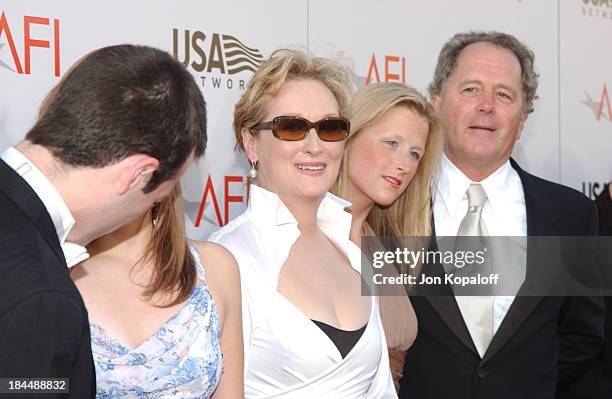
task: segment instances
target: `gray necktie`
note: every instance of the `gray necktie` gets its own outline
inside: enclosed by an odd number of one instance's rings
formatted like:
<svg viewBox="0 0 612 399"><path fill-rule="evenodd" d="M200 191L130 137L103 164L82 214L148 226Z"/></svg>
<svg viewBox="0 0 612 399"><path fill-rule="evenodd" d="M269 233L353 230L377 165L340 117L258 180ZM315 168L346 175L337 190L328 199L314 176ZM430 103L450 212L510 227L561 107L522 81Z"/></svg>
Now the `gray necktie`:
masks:
<svg viewBox="0 0 612 399"><path fill-rule="evenodd" d="M482 218L482 213L483 207L487 200L487 196L483 188L480 184L472 184L467 188L468 205L468 209L467 213L463 219L457 232L457 236L487 236L488 234L486 227Z"/></svg>
<svg viewBox="0 0 612 399"><path fill-rule="evenodd" d="M490 296L456 296L458 305L468 329L480 356L483 357L493 337L493 298ZM488 233L482 215L483 208L487 200L487 196L483 188L480 184L471 184L467 190L468 202L468 210L460 225L457 235L456 250L464 246L468 247L474 247L477 239L463 239L460 237L471 236L487 237Z"/></svg>

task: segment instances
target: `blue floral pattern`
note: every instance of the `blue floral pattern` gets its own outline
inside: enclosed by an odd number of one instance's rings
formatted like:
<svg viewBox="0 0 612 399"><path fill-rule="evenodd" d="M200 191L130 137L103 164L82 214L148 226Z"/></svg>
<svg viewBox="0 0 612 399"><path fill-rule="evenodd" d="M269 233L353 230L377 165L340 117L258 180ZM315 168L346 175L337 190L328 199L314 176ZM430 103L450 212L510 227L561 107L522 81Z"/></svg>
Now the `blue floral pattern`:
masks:
<svg viewBox="0 0 612 399"><path fill-rule="evenodd" d="M219 382L222 370L222 357L220 347L220 329L218 313L207 285L196 248L190 247L197 266L200 282L196 287L184 306L154 333L135 349L131 350L125 347L100 326L90 321L93 354L96 372L97 386L96 398L209 398Z"/></svg>

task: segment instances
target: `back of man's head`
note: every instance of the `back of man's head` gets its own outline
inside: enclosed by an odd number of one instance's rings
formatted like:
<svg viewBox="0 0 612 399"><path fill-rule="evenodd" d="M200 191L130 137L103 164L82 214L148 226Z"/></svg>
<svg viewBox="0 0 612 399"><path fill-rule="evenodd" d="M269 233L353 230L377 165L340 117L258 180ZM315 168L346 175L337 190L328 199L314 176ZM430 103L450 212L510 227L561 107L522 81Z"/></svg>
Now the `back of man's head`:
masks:
<svg viewBox="0 0 612 399"><path fill-rule="evenodd" d="M197 157L203 154L206 146L206 112L204 99L194 79L184 67L167 53L151 47L130 45L118 45L99 49L85 56L74 65L45 99L36 123L26 136L27 141L46 147L60 163L71 166L99 168L113 164L134 154L146 154L159 160L159 166L144 189L145 193L153 191L164 181L174 176L193 151Z"/></svg>

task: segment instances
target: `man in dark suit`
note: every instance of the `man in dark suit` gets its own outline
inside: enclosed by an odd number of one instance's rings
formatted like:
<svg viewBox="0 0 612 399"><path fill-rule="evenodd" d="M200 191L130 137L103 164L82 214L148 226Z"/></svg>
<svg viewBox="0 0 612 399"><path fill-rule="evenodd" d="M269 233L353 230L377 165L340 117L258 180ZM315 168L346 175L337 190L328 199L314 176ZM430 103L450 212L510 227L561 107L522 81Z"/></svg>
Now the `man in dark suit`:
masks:
<svg viewBox="0 0 612 399"><path fill-rule="evenodd" d="M28 132L24 141L2 153L0 163L0 377L20 382L25 378L69 378L69 398L95 398L95 378L87 313L80 295L69 277L68 268L88 257L85 244L133 220L170 193L191 160L202 154L206 138L205 103L194 79L184 67L165 52L145 46L119 45L96 50L77 62L45 99L34 127ZM67 397L54 394L41 395L33 391L32 397ZM19 394L14 397L24 398L29 395Z"/></svg>
<svg viewBox="0 0 612 399"><path fill-rule="evenodd" d="M574 190L536 177L522 170L510 157L515 143L532 108L537 85L533 53L513 36L495 32L469 32L456 35L447 42L441 51L430 91L432 102L439 113L445 136L445 147L434 199L434 225L437 236L459 236L470 235L518 237L547 236L579 236L596 234L596 211L592 202ZM520 291L505 293L501 296L454 296L450 286L418 287L412 299L419 325L418 336L407 356L400 394L401 398L438 399L442 398L553 399L570 387L574 379L583 377L600 348L603 334L603 306L599 297L522 296ZM516 252L517 265L526 271L526 284L532 271L539 271L549 266L538 257L528 244ZM580 398L590 398L591 392L584 392Z"/></svg>
<svg viewBox="0 0 612 399"><path fill-rule="evenodd" d="M595 200L599 213L599 234L606 237L601 240L600 267L606 284L606 288L612 288L612 246L610 242L612 234L612 181L604 187ZM601 381L603 396L601 397L607 399L612 398L612 296L605 296L606 316L605 344L602 350L598 357L599 363L599 372L601 376Z"/></svg>

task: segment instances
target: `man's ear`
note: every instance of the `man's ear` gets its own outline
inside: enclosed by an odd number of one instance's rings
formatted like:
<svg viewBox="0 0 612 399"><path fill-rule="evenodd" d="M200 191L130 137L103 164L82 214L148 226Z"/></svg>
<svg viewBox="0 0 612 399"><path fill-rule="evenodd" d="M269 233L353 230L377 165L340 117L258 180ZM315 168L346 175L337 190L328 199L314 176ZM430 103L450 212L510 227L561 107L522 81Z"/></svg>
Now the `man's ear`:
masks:
<svg viewBox="0 0 612 399"><path fill-rule="evenodd" d="M523 128L529 114L528 113L528 112L523 110L521 113L518 132L517 136L515 139L515 140L519 140L522 134Z"/></svg>
<svg viewBox="0 0 612 399"><path fill-rule="evenodd" d="M254 163L258 161L258 157L257 155L255 138L247 128L242 128L241 133L244 149L246 154L249 161L254 162Z"/></svg>
<svg viewBox="0 0 612 399"><path fill-rule="evenodd" d="M440 101L440 97L437 95L433 95L431 99L431 103L433 107L436 112L439 112Z"/></svg>
<svg viewBox="0 0 612 399"><path fill-rule="evenodd" d="M159 162L156 158L143 154L137 154L128 157L121 161L116 165L119 171L119 175L116 181L116 191L118 195L122 195L134 188L143 189L151 178L153 174L159 167Z"/></svg>

